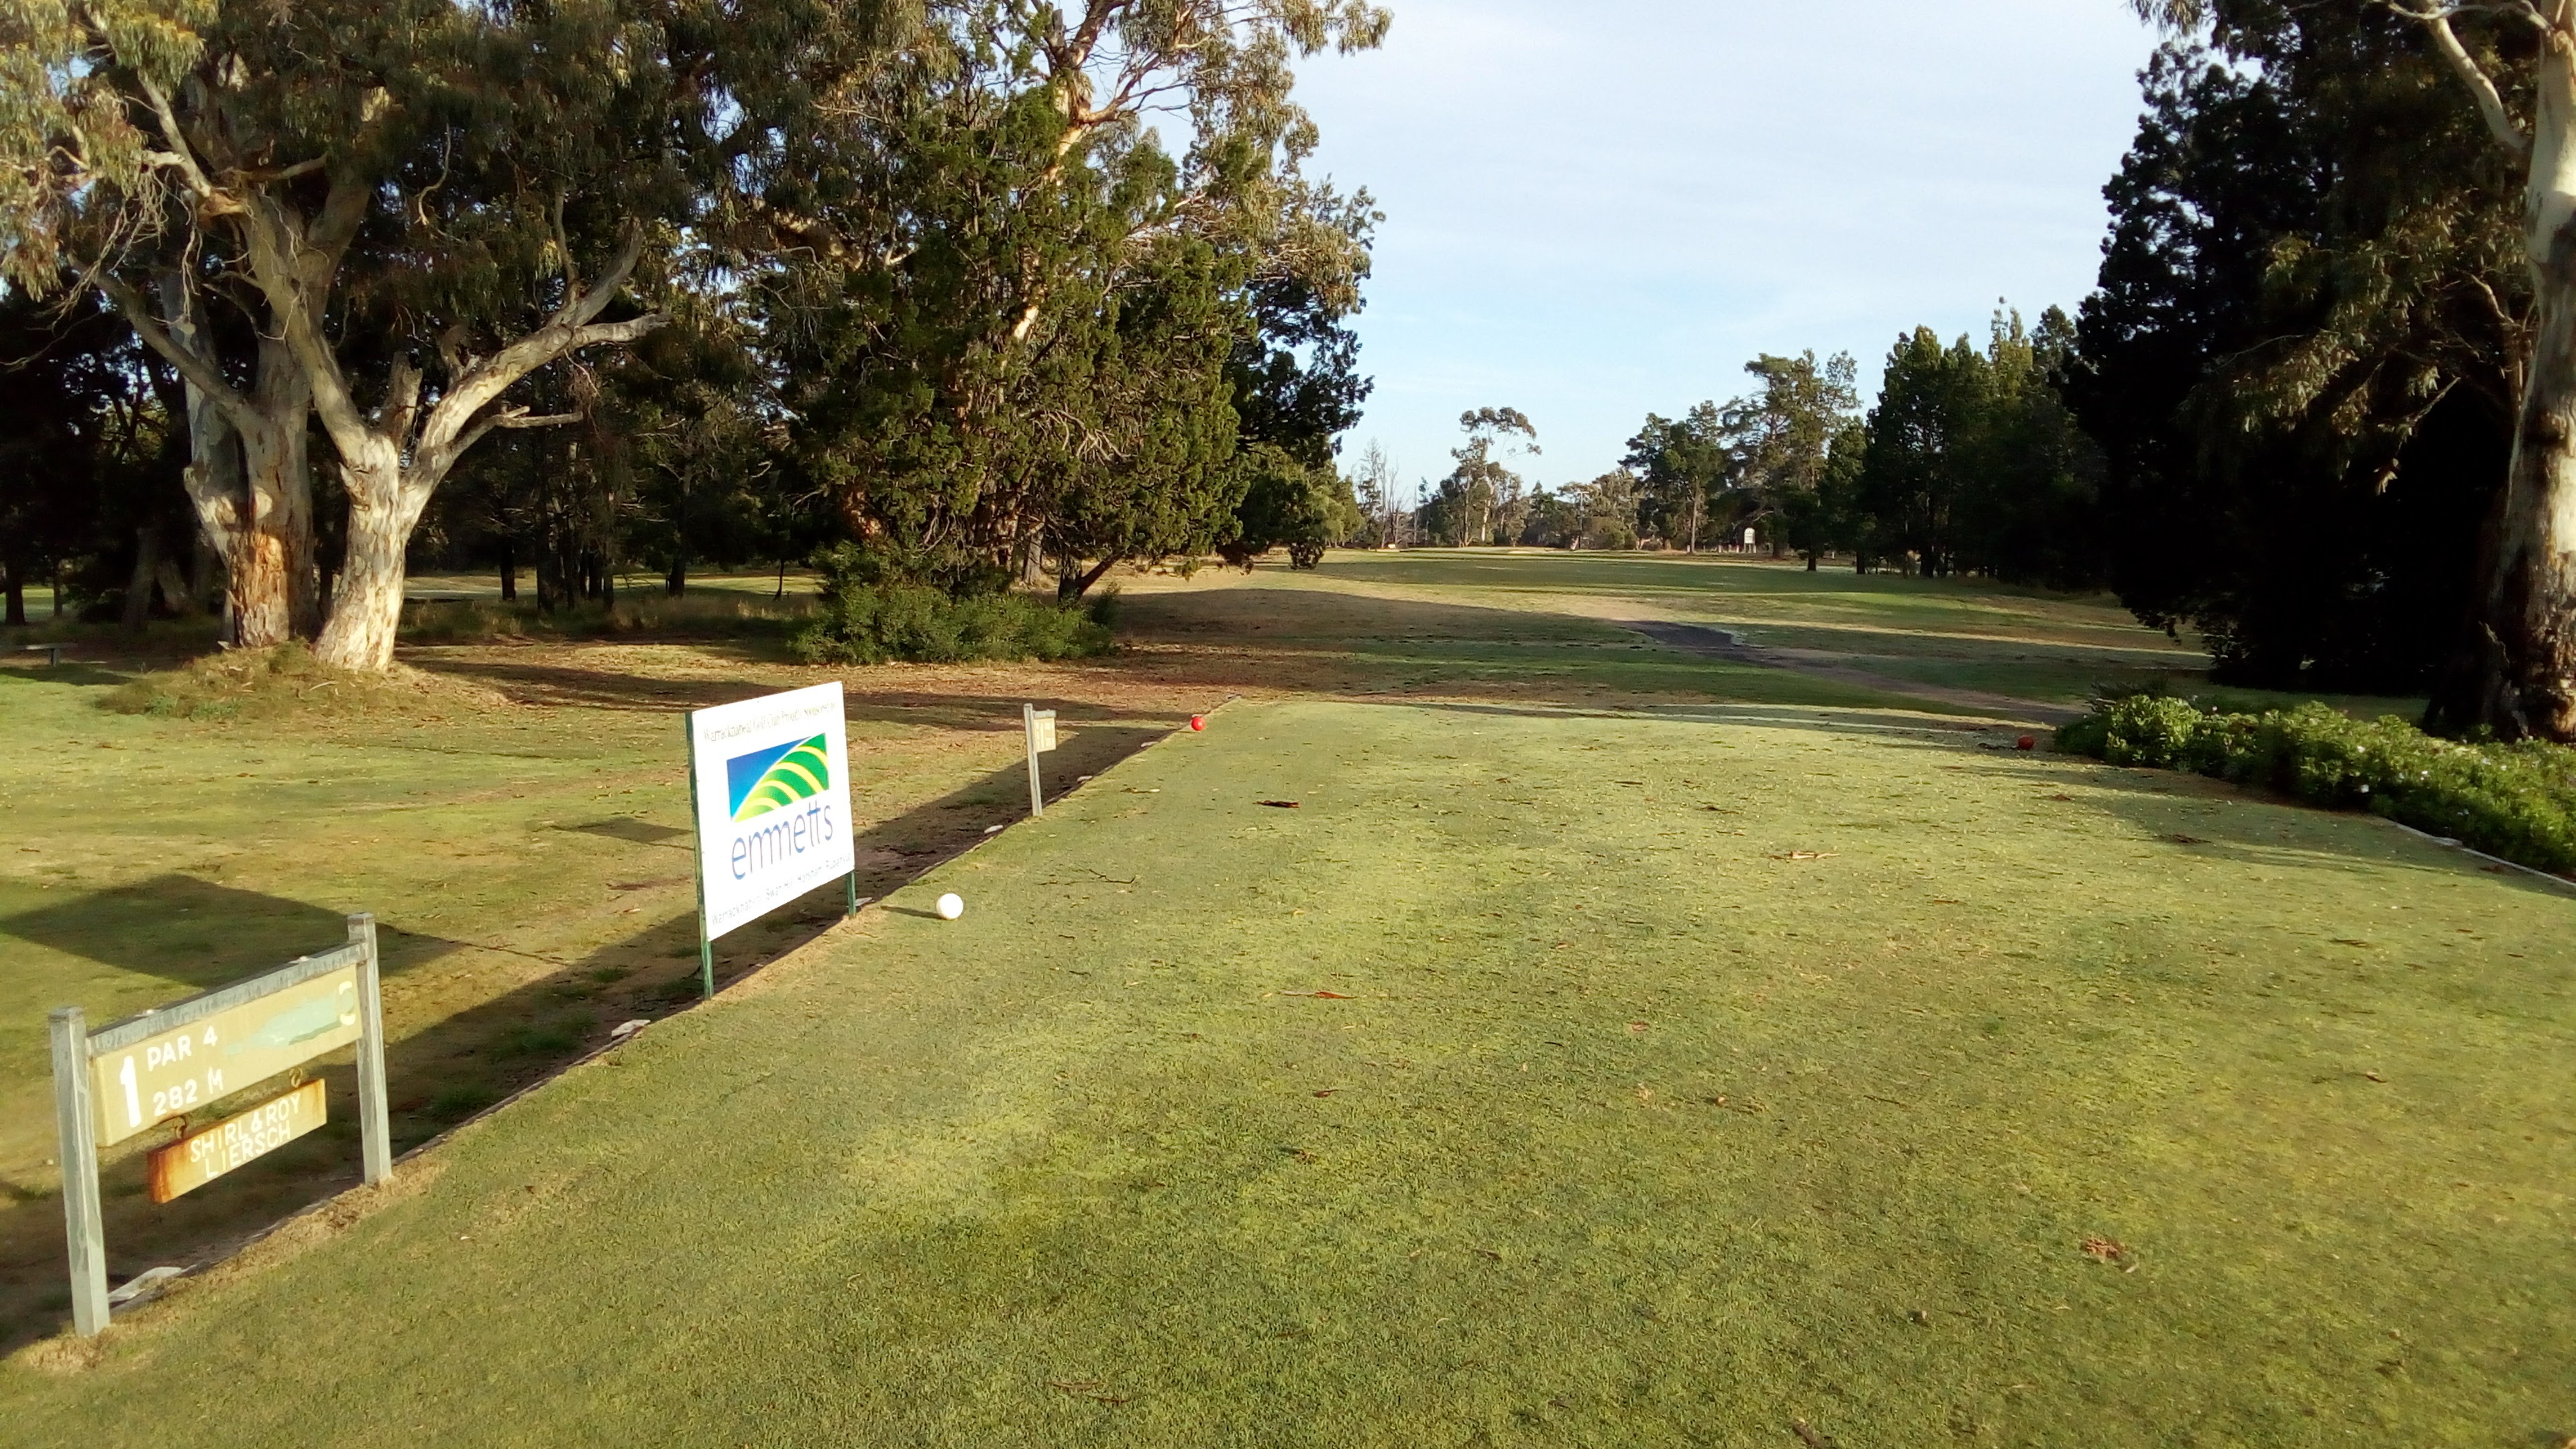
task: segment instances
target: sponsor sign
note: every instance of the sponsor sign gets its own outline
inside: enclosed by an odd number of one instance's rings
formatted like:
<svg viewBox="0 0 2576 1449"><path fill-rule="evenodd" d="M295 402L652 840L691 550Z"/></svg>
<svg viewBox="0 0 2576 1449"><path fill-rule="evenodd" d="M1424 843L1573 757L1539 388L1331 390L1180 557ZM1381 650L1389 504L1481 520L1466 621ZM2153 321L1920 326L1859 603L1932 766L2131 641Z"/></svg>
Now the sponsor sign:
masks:
<svg viewBox="0 0 2576 1449"><path fill-rule="evenodd" d="M120 1142L163 1121L210 1107L219 1100L360 1039L360 994L357 964L349 965L192 1020L163 1032L96 1053L90 1061L99 1146Z"/></svg>
<svg viewBox="0 0 2576 1449"><path fill-rule="evenodd" d="M1052 752L1058 748L1056 714L1054 710L1034 711L1030 717L1030 752L1035 753Z"/></svg>
<svg viewBox="0 0 2576 1449"><path fill-rule="evenodd" d="M855 869L842 685L834 683L693 713L688 720L705 939L711 941Z"/></svg>
<svg viewBox="0 0 2576 1449"><path fill-rule="evenodd" d="M147 1157L150 1198L162 1204L322 1126L326 1119L325 1085L316 1079L217 1124L151 1152Z"/></svg>

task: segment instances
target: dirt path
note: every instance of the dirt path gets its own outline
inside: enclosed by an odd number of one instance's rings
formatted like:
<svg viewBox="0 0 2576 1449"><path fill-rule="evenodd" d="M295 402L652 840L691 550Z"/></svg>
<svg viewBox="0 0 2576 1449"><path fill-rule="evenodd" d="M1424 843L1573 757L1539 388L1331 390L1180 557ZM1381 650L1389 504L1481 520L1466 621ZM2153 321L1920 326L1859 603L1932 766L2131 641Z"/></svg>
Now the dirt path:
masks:
<svg viewBox="0 0 2576 1449"><path fill-rule="evenodd" d="M2080 717L2081 712L2064 706L1979 691L1959 689L1905 680L1845 666L1817 662L1810 650L1794 654L1750 644L1731 632L1716 627L1661 620L1622 619L1616 622L1666 647L1689 654L1731 662L1790 670L1823 680L1931 700L1986 713L2014 722L2053 726Z"/></svg>

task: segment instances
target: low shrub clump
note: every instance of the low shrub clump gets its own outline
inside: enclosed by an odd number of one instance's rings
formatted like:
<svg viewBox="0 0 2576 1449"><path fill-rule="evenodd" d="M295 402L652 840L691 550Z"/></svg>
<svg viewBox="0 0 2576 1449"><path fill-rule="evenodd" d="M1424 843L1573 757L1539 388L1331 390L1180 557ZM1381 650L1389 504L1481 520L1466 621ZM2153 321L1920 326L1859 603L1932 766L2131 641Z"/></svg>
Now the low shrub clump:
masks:
<svg viewBox="0 0 2576 1449"><path fill-rule="evenodd" d="M2274 788L2307 803L2338 809L2366 810L2513 862L2556 873L2576 872L2576 750L2540 742L2464 743L2433 737L2397 717L2364 722L2318 704L2256 714L2215 712L2176 696L2138 695L2098 701L2091 713L2057 731L2058 749L2120 765L2189 771L2242 784Z"/></svg>
<svg viewBox="0 0 2576 1449"><path fill-rule="evenodd" d="M797 595L781 599L720 589L700 589L676 598L656 592L636 592L607 605L589 602L547 611L530 602L489 600L425 600L406 605L400 638L407 644L474 644L628 637L778 637L812 614L811 600Z"/></svg>
<svg viewBox="0 0 2576 1449"><path fill-rule="evenodd" d="M266 718L321 706L336 708L356 698L374 696L389 683L376 676L353 675L324 665L300 642L267 649L230 651L200 658L175 669L143 675L104 694L98 703L114 713L203 721L224 721Z"/></svg>
<svg viewBox="0 0 2576 1449"><path fill-rule="evenodd" d="M889 576L871 560L847 551L824 559L821 617L795 638L795 653L807 662L865 665L893 662L943 663L982 660L1056 660L1100 655L1114 647L1109 622L1115 594L1104 594L1088 607L1061 605L1023 594L999 591L959 593L927 583Z"/></svg>

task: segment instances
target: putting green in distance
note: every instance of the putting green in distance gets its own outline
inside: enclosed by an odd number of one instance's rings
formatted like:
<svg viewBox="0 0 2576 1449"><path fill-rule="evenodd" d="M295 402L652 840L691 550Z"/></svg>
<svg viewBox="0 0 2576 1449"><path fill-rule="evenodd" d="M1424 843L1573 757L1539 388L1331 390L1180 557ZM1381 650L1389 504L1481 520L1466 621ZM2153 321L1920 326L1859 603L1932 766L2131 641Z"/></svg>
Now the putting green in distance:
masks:
<svg viewBox="0 0 2576 1449"><path fill-rule="evenodd" d="M2366 819L2259 803L2199 781L2011 752L1922 716L1717 706L1644 714L1466 705L1241 705L1131 761L710 1008L669 1020L470 1129L414 1169L417 1185L336 1236L184 1290L114 1331L93 1368L9 1364L0 1383L12 1443L165 1443L179 1411L190 1443L1059 1445L1794 1444L1793 1422L1842 1444L2490 1444L2570 1427L2576 1113L2563 1088L2575 1030L2562 898ZM951 888L976 904L955 924L926 909Z"/></svg>

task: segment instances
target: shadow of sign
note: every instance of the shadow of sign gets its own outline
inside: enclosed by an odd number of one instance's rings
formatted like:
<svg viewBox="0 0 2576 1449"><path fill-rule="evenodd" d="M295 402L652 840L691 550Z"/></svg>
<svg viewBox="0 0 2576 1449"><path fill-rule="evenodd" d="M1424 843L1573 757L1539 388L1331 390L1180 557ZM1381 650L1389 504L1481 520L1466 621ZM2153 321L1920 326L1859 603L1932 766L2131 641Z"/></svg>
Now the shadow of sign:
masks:
<svg viewBox="0 0 2576 1449"><path fill-rule="evenodd" d="M337 946L345 935L344 912L173 873L0 918L0 933L123 970L160 978L201 990L223 985L307 953ZM379 940L388 973L462 950L460 943L379 925Z"/></svg>
<svg viewBox="0 0 2576 1449"><path fill-rule="evenodd" d="M660 825L629 817L616 817L587 823L554 827L567 832L587 834L634 844L655 845L686 839L688 832L684 829Z"/></svg>

